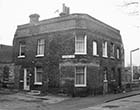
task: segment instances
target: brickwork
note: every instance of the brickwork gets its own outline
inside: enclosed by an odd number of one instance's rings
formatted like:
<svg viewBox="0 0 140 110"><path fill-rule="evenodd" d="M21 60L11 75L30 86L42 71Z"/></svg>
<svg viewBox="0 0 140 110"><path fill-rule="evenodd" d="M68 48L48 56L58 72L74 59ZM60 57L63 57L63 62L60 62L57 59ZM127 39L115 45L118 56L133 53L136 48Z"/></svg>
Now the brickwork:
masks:
<svg viewBox="0 0 140 110"><path fill-rule="evenodd" d="M115 73L117 85L121 84L120 78L120 74L118 73L118 69L122 70L124 60L123 53L120 53L121 58L117 59L116 49L118 48L122 49L122 40L119 31L112 27L105 24L86 14L73 14L68 16L53 18L48 20L44 20L39 22L35 26L30 24L22 25L18 26L18 29L16 30L15 37L13 42L14 46L14 61L16 65L20 65L21 67L20 73L19 77L23 80L23 76L22 74L24 68L28 68L31 74L30 89L38 89L43 91L47 91L47 89L50 85L54 87L60 87L61 90L69 94L75 95L82 91L83 93L88 91L90 95L91 94L97 94L103 92L104 68L107 68L107 74L108 84L111 80L111 73L112 67ZM75 87L75 67L81 65L87 67L87 83L86 87ZM75 36L83 36L87 34L87 55L75 55ZM43 67L43 85L41 86L34 85L34 67L39 66ZM37 49L37 39L45 39L45 53L44 57L36 57ZM19 42L25 42L26 48L25 54L25 58L18 58L19 48ZM102 42L107 40L108 45L107 50L108 48L108 57L104 58L102 55ZM115 58L110 58L110 44L112 41L115 45ZM98 52L98 56L93 56L93 41L96 41L98 44L97 48ZM65 55L73 55L75 58L61 58ZM23 83L21 80L21 88L23 89Z"/></svg>

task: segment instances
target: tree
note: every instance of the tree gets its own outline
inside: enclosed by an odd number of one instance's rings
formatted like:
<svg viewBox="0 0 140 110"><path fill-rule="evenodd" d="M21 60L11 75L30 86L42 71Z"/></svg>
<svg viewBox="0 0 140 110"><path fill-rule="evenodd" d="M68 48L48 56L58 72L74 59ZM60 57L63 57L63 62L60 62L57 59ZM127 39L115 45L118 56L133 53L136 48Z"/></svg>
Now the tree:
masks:
<svg viewBox="0 0 140 110"><path fill-rule="evenodd" d="M140 4L138 0L129 0L131 1L126 0L128 1L123 1L122 5L121 6L125 8L126 11L127 9L127 14L133 16L131 15L135 16L133 15L138 16L140 13L139 6Z"/></svg>
<svg viewBox="0 0 140 110"><path fill-rule="evenodd" d="M121 5L119 5L127 15L137 18L138 17L139 17L140 13L140 0L123 0L123 2L121 2ZM136 28L140 28L140 24L139 23L135 23L134 26ZM139 19L139 18L138 18L138 19Z"/></svg>

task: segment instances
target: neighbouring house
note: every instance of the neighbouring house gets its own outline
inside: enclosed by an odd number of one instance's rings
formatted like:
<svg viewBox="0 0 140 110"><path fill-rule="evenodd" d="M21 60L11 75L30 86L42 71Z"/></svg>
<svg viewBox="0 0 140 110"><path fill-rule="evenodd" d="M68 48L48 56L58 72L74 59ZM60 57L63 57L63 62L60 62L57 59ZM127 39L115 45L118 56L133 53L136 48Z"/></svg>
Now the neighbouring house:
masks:
<svg viewBox="0 0 140 110"><path fill-rule="evenodd" d="M130 67L126 67L125 66L124 71L122 74L122 84L124 85L128 83L131 83L132 79L130 78L132 77L131 74L132 76L131 72Z"/></svg>
<svg viewBox="0 0 140 110"><path fill-rule="evenodd" d="M69 12L69 8L63 5L63 10L59 17L43 20L39 21L39 14L34 14L30 15L30 22L22 25L18 25L15 34L13 42L13 50L14 62L17 68L15 73L19 77L17 81L21 90L38 90L42 92L46 92L53 88L58 88L62 92L73 95L88 94L109 93L113 92L113 87L121 87L121 79L122 69L124 66L124 50L121 36L120 31L98 20L87 14L83 14L79 13L71 14Z"/></svg>
<svg viewBox="0 0 140 110"><path fill-rule="evenodd" d="M12 87L14 84L15 79L14 70L13 55L13 47L11 46L0 44L0 85L3 87Z"/></svg>
<svg viewBox="0 0 140 110"><path fill-rule="evenodd" d="M127 83L131 83L132 79L131 67L129 66L128 66L124 68L124 71L122 75L122 81L124 84ZM136 81L140 80L140 67L138 66L133 66L133 80Z"/></svg>

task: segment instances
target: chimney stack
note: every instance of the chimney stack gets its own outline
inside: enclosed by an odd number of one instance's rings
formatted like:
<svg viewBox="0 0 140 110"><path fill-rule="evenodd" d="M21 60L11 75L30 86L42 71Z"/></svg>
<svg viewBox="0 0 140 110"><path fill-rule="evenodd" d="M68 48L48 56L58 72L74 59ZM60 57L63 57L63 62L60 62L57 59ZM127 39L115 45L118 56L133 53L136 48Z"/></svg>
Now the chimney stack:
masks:
<svg viewBox="0 0 140 110"><path fill-rule="evenodd" d="M64 5L66 4L63 4L62 13L61 11L60 16L65 16L70 14L70 8L66 6Z"/></svg>
<svg viewBox="0 0 140 110"><path fill-rule="evenodd" d="M28 17L30 18L30 22L31 24L35 24L39 22L39 17L41 17L37 14L32 14Z"/></svg>

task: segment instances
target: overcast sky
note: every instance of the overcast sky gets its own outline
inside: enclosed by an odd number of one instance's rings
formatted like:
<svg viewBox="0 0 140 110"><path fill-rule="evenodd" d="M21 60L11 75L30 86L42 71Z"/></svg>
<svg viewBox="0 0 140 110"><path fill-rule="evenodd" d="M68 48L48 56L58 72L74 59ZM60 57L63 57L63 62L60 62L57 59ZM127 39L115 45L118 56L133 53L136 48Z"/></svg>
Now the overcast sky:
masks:
<svg viewBox="0 0 140 110"><path fill-rule="evenodd" d="M55 12L58 8L60 13L62 10L62 5L64 2L66 6L70 7L70 13L86 13L100 20L105 23L118 29L121 33L124 45L125 51L125 66L129 65L130 59L130 50L137 49L135 48L140 48L140 15L136 15L138 16L127 14L134 11L140 10L140 4L139 5L133 5L125 7L122 7L123 3L125 3L125 1L130 1L130 0L0 0L0 44L3 44L12 45L12 41L17 27L17 25L25 24L29 22L29 15L34 13L38 13L40 16L40 20L56 17L60 14ZM136 65L140 65L140 50L138 51L133 52L133 64ZM140 2L140 0L132 0L133 1Z"/></svg>

